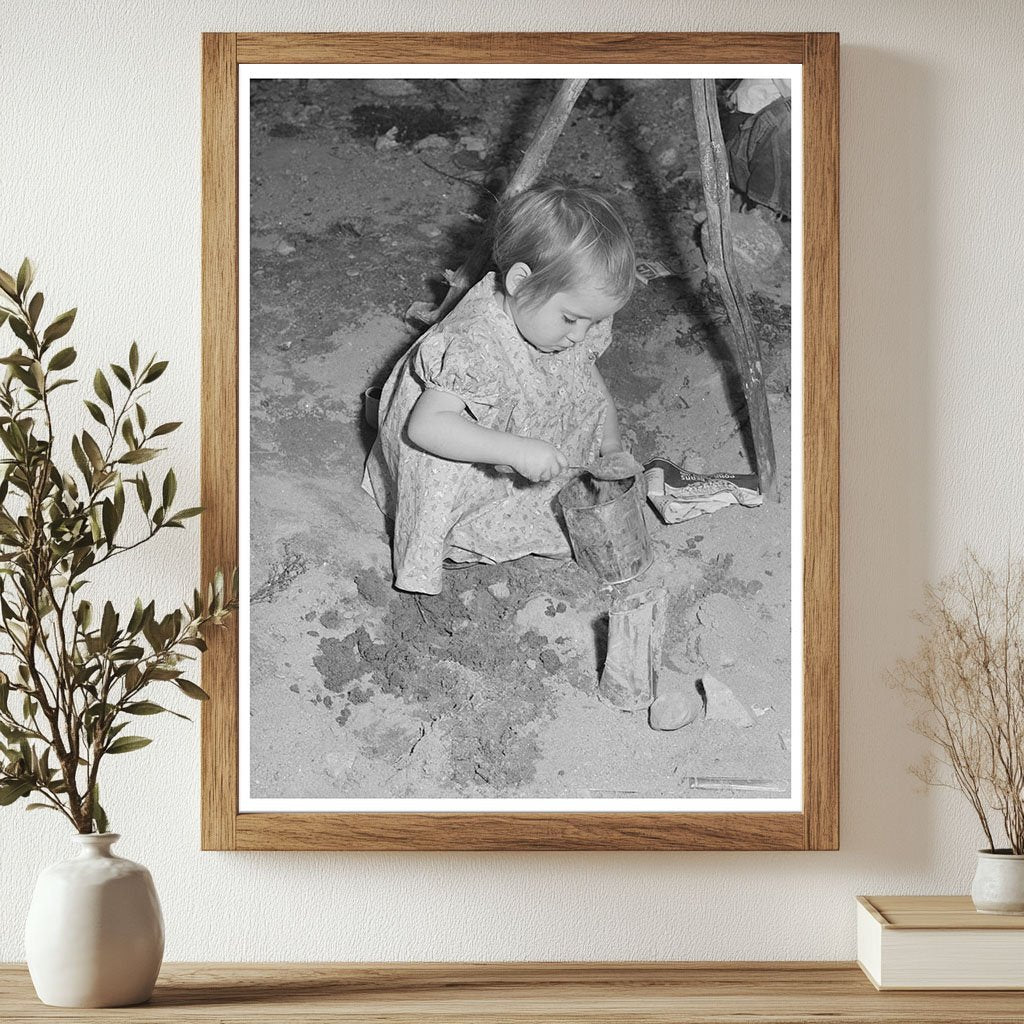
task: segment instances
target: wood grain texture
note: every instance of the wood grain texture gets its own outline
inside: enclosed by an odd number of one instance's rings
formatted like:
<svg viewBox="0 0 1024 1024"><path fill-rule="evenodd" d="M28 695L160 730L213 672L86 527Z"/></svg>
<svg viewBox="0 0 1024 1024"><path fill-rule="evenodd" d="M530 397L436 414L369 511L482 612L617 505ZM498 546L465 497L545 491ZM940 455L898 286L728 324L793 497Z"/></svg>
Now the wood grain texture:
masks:
<svg viewBox="0 0 1024 1024"><path fill-rule="evenodd" d="M202 171L203 175L202 294L201 503L205 510L201 520L201 570L204 588L217 567L232 568L238 564L237 522L238 420L237 66L233 34L204 34L202 46ZM208 650L203 657L203 684L212 697L202 708L201 727L202 848L206 849L234 849L234 824L237 812L237 773L238 637L237 620L233 617L228 629L211 631Z"/></svg>
<svg viewBox="0 0 1024 1024"><path fill-rule="evenodd" d="M804 707L804 790L808 850L831 850L839 848L839 238L839 140L838 135L839 37L835 34L809 34L806 38L803 91L804 107Z"/></svg>
<svg viewBox="0 0 1024 1024"><path fill-rule="evenodd" d="M237 63L607 62L611 63L720 62L802 63L804 70L805 236L804 604L804 813L658 814L239 814L237 796L238 634L216 639L204 661L204 681L214 697L203 713L203 848L211 849L278 850L633 850L836 849L838 834L838 36L831 34L432 34L212 35L204 37L203 191L203 505L203 572L237 561L237 343Z"/></svg>
<svg viewBox="0 0 1024 1024"><path fill-rule="evenodd" d="M804 850L805 828L802 814L667 814L240 814L236 826L238 849L289 850L408 850L429 851L452 850L474 851L641 850L718 850L727 849Z"/></svg>
<svg viewBox="0 0 1024 1024"><path fill-rule="evenodd" d="M924 929L943 930L1024 931L1024 915L994 914L983 914L976 911L971 896L861 896L856 899L883 927L902 930Z"/></svg>
<svg viewBox="0 0 1024 1024"><path fill-rule="evenodd" d="M581 63L703 63L726 62L801 63L805 53L805 36L800 33L661 33L639 34L591 33L432 33L244 34L237 35L238 63L527 63L550 62Z"/></svg>
<svg viewBox="0 0 1024 1024"><path fill-rule="evenodd" d="M63 1010L38 1003L23 965L0 965L0 1001L7 1024L37 1024L42 1021L123 1022L146 1024L196 1022L274 1022L278 1024L326 1024L330 1022L443 1022L447 1024L538 1024L588 1022L611 1024L759 1024L818 1024L826 1020L833 1024L1019 1024L1024 1013L1024 995L1010 992L877 992L855 964L843 963L711 963L325 964L165 964L151 1003L121 1010Z"/></svg>

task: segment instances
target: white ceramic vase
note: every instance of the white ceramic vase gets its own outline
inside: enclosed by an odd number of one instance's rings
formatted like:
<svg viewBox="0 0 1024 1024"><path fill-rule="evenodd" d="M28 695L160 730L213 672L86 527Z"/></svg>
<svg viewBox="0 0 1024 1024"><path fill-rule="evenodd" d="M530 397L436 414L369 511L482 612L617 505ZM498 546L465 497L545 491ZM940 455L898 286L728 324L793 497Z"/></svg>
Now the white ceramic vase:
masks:
<svg viewBox="0 0 1024 1024"><path fill-rule="evenodd" d="M54 864L41 872L33 895L26 926L26 961L38 996L44 1004L68 1007L112 1007L139 1004L151 996L162 962L164 939L162 914L151 876L145 867L114 855L110 848L120 837L114 833L73 836L82 849L77 857Z"/></svg>
<svg viewBox="0 0 1024 1024"><path fill-rule="evenodd" d="M971 891L971 895L976 909L982 913L1024 915L1024 855L1013 854L1008 850L994 851L979 851L977 868Z"/></svg>

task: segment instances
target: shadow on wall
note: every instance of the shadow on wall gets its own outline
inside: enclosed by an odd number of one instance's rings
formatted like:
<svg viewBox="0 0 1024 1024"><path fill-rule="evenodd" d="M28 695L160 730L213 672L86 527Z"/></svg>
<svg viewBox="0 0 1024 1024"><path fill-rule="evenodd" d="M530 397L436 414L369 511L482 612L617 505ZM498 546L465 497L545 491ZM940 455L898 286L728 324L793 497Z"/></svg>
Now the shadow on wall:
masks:
<svg viewBox="0 0 1024 1024"><path fill-rule="evenodd" d="M922 581L931 575L931 549L935 531L927 503L936 455L930 448L934 424L933 306L938 254L933 244L936 79L933 69L872 48L843 47L841 77L841 468L842 732L841 848L847 856L909 872L926 870L936 824L929 822L928 804L907 769L923 748L909 728L910 713L887 679L897 657L909 652L913 609L920 605Z"/></svg>

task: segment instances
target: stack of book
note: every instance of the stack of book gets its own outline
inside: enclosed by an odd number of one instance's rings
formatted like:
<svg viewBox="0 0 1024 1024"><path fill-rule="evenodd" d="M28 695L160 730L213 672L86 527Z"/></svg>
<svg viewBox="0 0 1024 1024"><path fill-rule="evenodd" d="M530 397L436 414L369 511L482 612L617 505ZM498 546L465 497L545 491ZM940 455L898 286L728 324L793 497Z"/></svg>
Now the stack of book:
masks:
<svg viewBox="0 0 1024 1024"><path fill-rule="evenodd" d="M979 914L968 896L862 896L858 897L857 920L858 963L877 989L1024 989L1024 916Z"/></svg>

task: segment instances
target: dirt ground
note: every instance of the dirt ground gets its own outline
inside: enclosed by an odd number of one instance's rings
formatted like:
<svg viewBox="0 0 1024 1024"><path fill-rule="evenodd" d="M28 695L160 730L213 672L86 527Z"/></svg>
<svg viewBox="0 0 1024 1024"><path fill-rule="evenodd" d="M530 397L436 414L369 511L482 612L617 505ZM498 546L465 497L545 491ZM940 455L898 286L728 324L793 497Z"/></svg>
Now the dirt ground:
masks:
<svg viewBox="0 0 1024 1024"><path fill-rule="evenodd" d="M536 559L449 571L441 596L415 598L392 589L386 522L359 483L372 432L363 422L361 393L380 382L419 331L403 319L411 302L443 296L443 271L461 264L552 96L555 83L540 81L279 80L253 83L251 120L251 796L255 798L729 798L784 797L790 793L790 225L759 209L737 214L752 312L760 331L783 499L757 508L732 507L671 527L646 510L657 558L643 585L663 584L669 592L663 686L695 697L695 682L709 676L707 714L674 733L651 730L645 712L619 712L596 697L607 629L608 592L575 564ZM547 166L562 179L598 185L618 197L641 257L661 260L678 274L642 285L615 319L613 344L598 364L616 400L625 441L641 461L661 455L696 471L750 472L754 468L744 403L725 348L727 320L707 277L699 242L702 200L688 83L668 80L590 82ZM693 778L766 779L776 791L693 788Z"/></svg>

